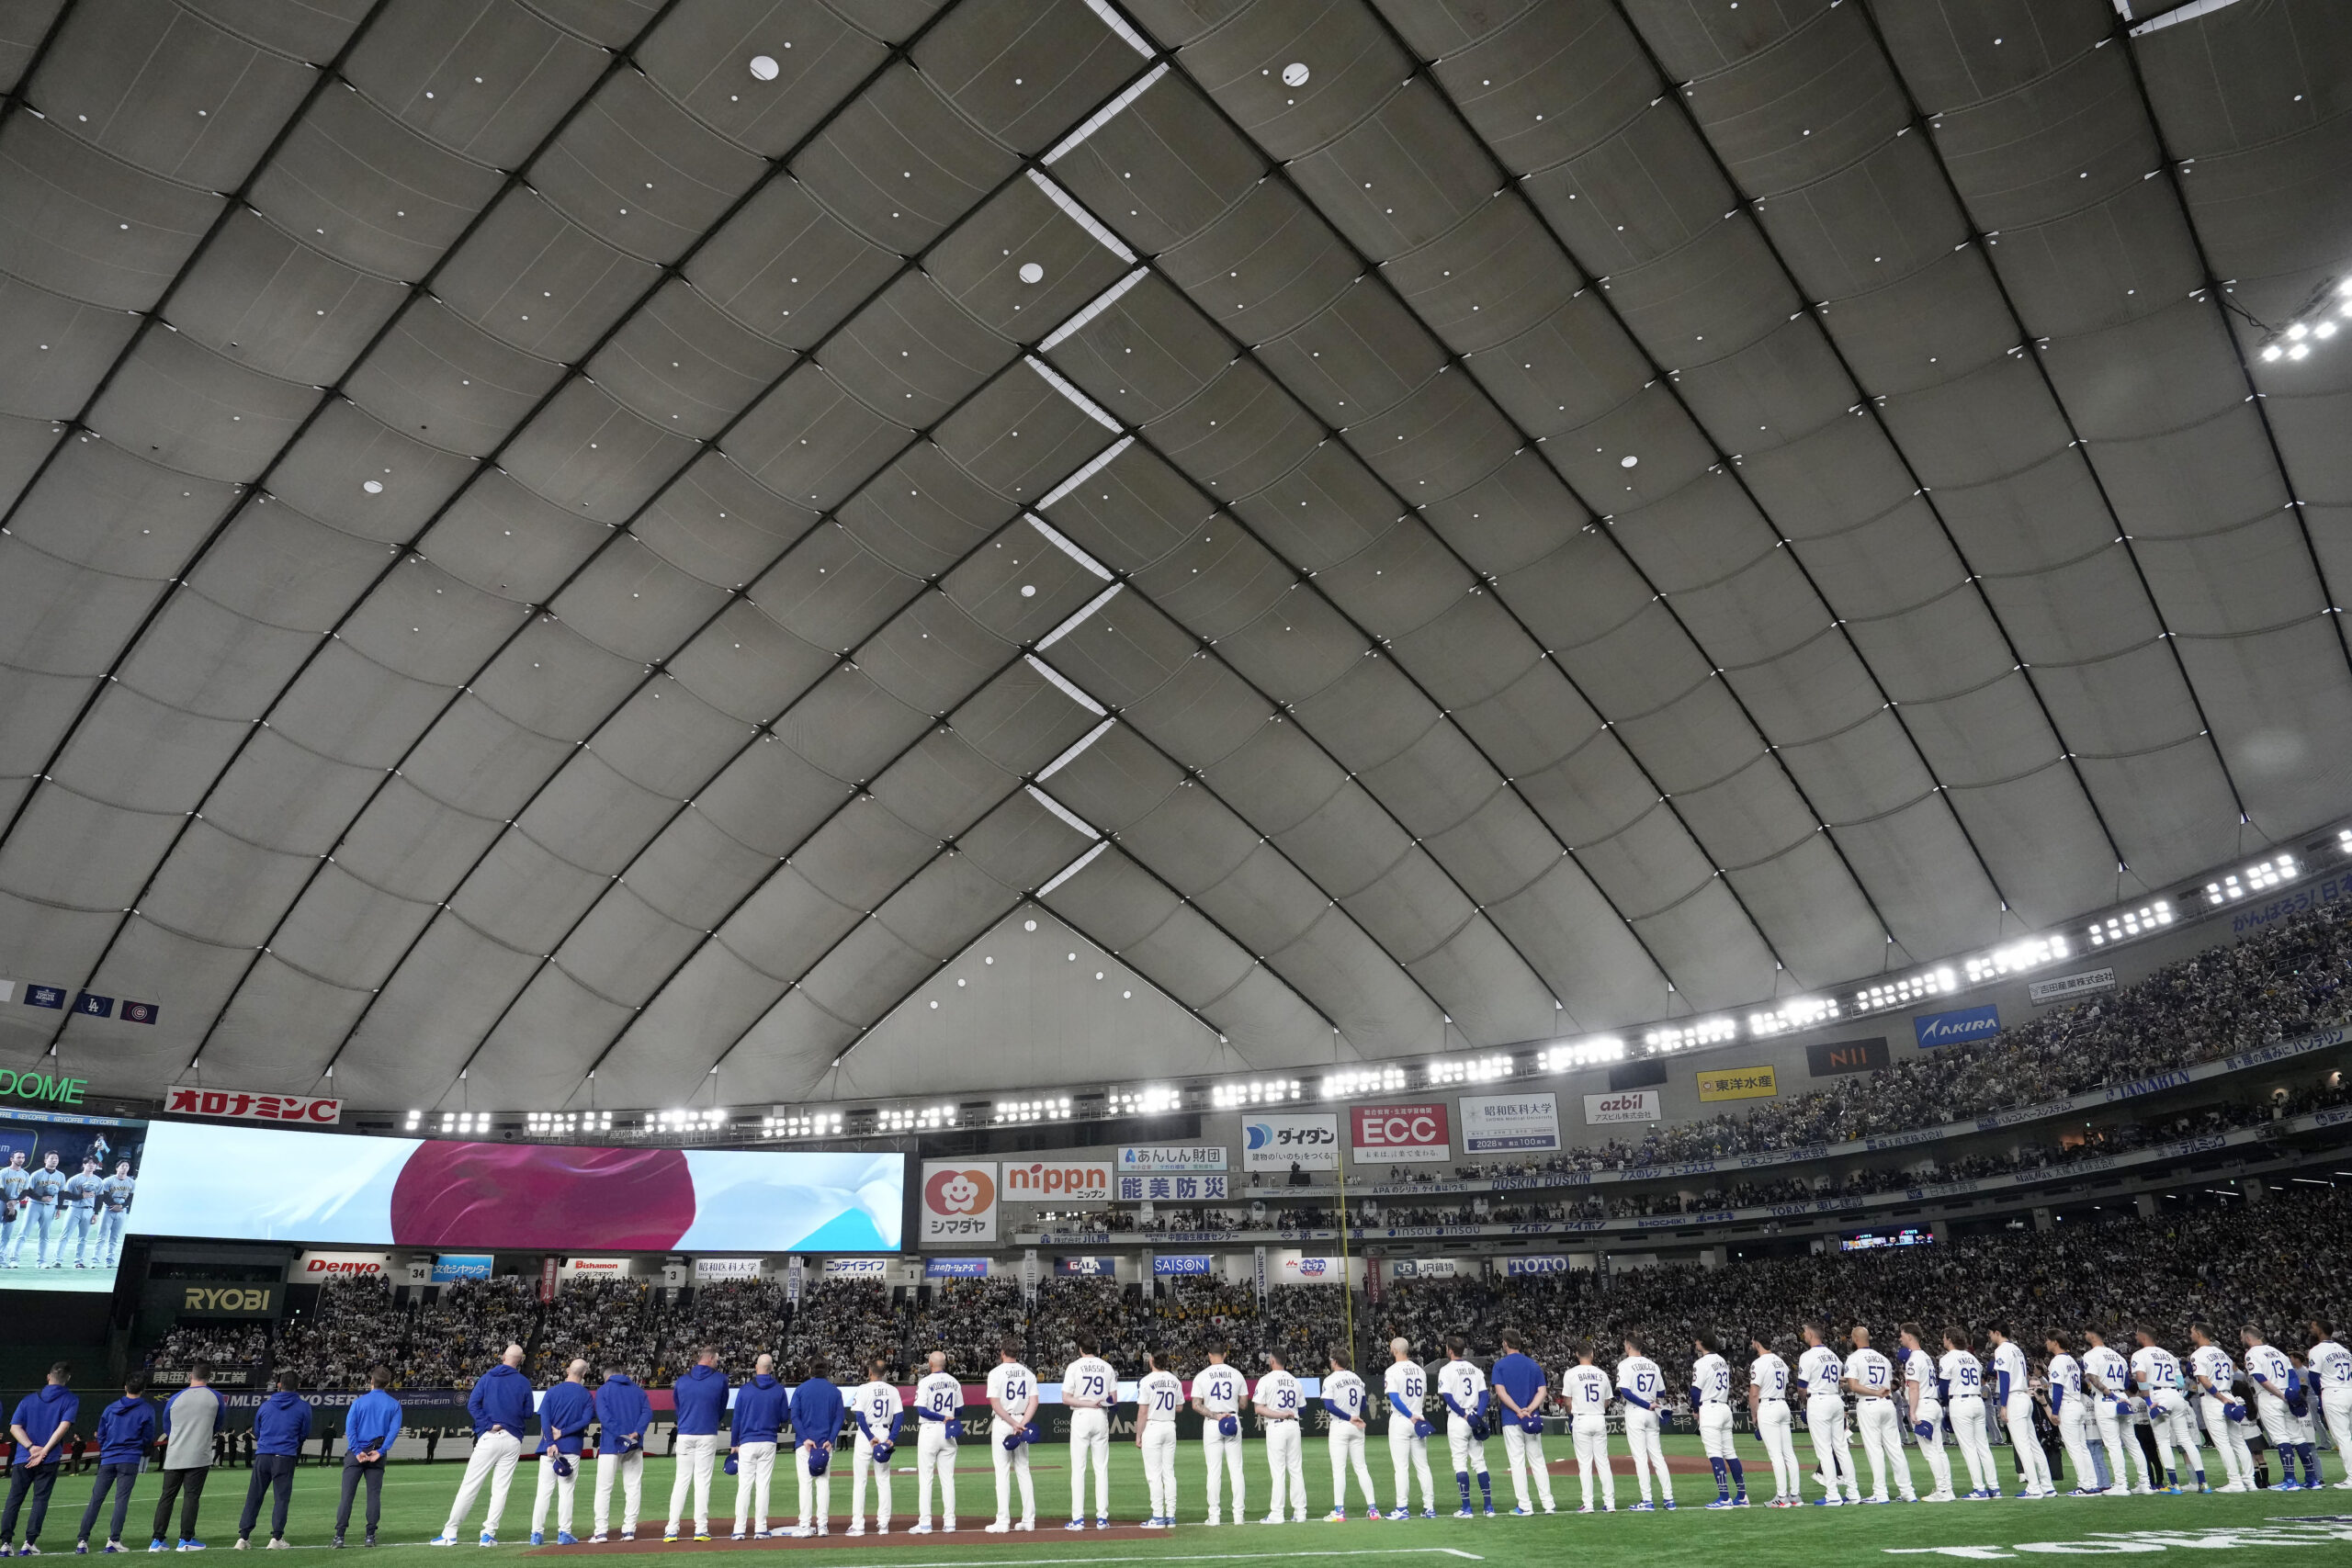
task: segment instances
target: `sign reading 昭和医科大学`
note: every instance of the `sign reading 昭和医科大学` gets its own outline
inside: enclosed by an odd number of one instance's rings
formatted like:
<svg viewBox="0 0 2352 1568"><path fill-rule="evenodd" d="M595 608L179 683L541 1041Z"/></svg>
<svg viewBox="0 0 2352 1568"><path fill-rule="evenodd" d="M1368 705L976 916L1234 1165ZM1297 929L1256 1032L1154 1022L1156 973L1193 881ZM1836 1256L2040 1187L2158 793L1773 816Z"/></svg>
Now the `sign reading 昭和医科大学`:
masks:
<svg viewBox="0 0 2352 1568"><path fill-rule="evenodd" d="M1708 1069L1695 1074L1701 1101L1710 1101L1775 1097L1778 1091L1775 1068L1766 1066Z"/></svg>
<svg viewBox="0 0 2352 1568"><path fill-rule="evenodd" d="M28 1070L0 1068L0 1098L26 1103L78 1106L83 1104L88 1080Z"/></svg>

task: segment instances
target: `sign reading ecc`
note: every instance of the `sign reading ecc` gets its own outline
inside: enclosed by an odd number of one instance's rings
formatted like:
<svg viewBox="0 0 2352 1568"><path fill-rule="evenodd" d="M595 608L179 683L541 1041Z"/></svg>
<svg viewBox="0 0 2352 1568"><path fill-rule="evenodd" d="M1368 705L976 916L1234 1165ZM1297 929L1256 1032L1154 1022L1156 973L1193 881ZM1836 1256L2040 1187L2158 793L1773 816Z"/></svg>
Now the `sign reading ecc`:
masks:
<svg viewBox="0 0 2352 1568"><path fill-rule="evenodd" d="M1443 1102L1354 1107L1351 1110L1352 1157L1361 1162L1442 1162L1450 1158L1451 1138L1448 1108Z"/></svg>

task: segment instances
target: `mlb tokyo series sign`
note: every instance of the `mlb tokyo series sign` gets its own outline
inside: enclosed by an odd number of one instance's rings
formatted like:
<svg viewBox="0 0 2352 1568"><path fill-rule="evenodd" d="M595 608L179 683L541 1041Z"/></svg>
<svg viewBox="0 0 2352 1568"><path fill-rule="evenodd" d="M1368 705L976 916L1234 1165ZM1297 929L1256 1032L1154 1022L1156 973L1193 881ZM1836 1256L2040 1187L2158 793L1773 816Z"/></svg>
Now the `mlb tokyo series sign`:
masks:
<svg viewBox="0 0 2352 1568"><path fill-rule="evenodd" d="M1376 1163L1442 1162L1452 1157L1449 1111L1442 1102L1357 1106L1351 1109L1351 1147L1355 1161Z"/></svg>
<svg viewBox="0 0 2352 1568"><path fill-rule="evenodd" d="M1113 1166L1105 1160L1017 1163L1008 1160L1001 1164L1001 1198L1009 1201L1084 1200L1108 1201L1112 1194Z"/></svg>
<svg viewBox="0 0 2352 1568"><path fill-rule="evenodd" d="M1662 1097L1657 1089L1638 1089L1584 1096L1584 1120L1589 1125L1626 1122L1645 1122L1662 1120Z"/></svg>
<svg viewBox="0 0 2352 1568"><path fill-rule="evenodd" d="M1555 1094L1543 1093L1464 1097L1458 1102L1461 1114L1462 1138L1465 1154L1559 1150L1561 1145Z"/></svg>
<svg viewBox="0 0 2352 1568"><path fill-rule="evenodd" d="M1252 1115L1244 1122L1244 1169L1250 1171L1285 1171L1295 1163L1306 1171L1339 1169L1338 1117L1331 1113Z"/></svg>
<svg viewBox="0 0 2352 1568"><path fill-rule="evenodd" d="M1917 1016L1914 1021L1915 1035L1918 1048L1928 1049L1959 1042L1988 1038L1998 1033L2001 1028L1996 1004Z"/></svg>
<svg viewBox="0 0 2352 1568"><path fill-rule="evenodd" d="M928 1160L923 1163L917 1241L923 1246L943 1246L997 1241L999 1189L997 1165L993 1162Z"/></svg>
<svg viewBox="0 0 2352 1568"><path fill-rule="evenodd" d="M1227 1150L1224 1145L1175 1145L1123 1146L1119 1151L1118 1168L1120 1174L1221 1172L1227 1169Z"/></svg>

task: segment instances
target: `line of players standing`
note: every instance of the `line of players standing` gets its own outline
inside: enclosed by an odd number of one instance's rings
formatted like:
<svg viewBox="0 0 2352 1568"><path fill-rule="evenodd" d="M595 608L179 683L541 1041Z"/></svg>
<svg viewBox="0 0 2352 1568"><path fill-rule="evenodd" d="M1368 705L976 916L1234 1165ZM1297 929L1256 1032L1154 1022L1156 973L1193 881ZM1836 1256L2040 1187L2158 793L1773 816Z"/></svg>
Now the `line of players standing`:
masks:
<svg viewBox="0 0 2352 1568"><path fill-rule="evenodd" d="M129 1206L136 1189L129 1159L119 1161L111 1177L100 1174L101 1159L95 1154L84 1156L78 1175L66 1173L56 1152L46 1153L40 1167L28 1167L24 1151L17 1150L0 1168L0 1268L18 1269L26 1239L33 1238L34 1269L63 1269L68 1245L74 1248L75 1269L113 1269L119 1261Z"/></svg>

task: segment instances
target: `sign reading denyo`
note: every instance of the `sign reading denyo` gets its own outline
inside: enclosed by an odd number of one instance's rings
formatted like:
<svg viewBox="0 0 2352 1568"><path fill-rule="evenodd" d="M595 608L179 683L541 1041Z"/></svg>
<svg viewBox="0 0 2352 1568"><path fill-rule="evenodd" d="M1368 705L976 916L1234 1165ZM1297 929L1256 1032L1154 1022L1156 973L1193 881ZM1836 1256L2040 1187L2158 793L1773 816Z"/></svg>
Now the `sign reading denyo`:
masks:
<svg viewBox="0 0 2352 1568"><path fill-rule="evenodd" d="M431 1282L437 1284L449 1283L464 1280L487 1280L492 1277L494 1257L489 1254L471 1255L440 1254L435 1258L431 1273Z"/></svg>
<svg viewBox="0 0 2352 1568"><path fill-rule="evenodd" d="M929 1247L974 1242L994 1242L997 1238L998 1171L994 1163L930 1160L923 1163L919 1243Z"/></svg>
<svg viewBox="0 0 2352 1568"><path fill-rule="evenodd" d="M1224 1145L1175 1145L1123 1146L1119 1152L1118 1169L1122 1173L1165 1173L1221 1172L1227 1170L1227 1150Z"/></svg>
<svg viewBox="0 0 2352 1568"><path fill-rule="evenodd" d="M1361 1106L1351 1109L1352 1154L1358 1163L1443 1162L1452 1156L1448 1107L1440 1102Z"/></svg>
<svg viewBox="0 0 2352 1568"><path fill-rule="evenodd" d="M330 1279L387 1279L390 1275L390 1254L383 1252L350 1252L306 1250L288 1267L288 1277L289 1281L306 1280L315 1282Z"/></svg>
<svg viewBox="0 0 2352 1568"><path fill-rule="evenodd" d="M1249 1116L1244 1122L1244 1170L1285 1171L1295 1163L1306 1171L1339 1169L1338 1117L1331 1113L1313 1114L1263 1114Z"/></svg>
<svg viewBox="0 0 2352 1568"><path fill-rule="evenodd" d="M1662 1121L1662 1097L1657 1089L1638 1089L1584 1096L1584 1116L1588 1125Z"/></svg>
<svg viewBox="0 0 2352 1568"><path fill-rule="evenodd" d="M1561 1145L1555 1094L1546 1092L1466 1097L1458 1100L1464 1154L1557 1151Z"/></svg>
<svg viewBox="0 0 2352 1568"><path fill-rule="evenodd" d="M1984 1006L1918 1016L1914 1021L1915 1033L1918 1048L1927 1049L1959 1042L1988 1038L1998 1033L2001 1027L1996 1005Z"/></svg>

